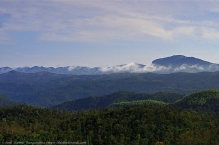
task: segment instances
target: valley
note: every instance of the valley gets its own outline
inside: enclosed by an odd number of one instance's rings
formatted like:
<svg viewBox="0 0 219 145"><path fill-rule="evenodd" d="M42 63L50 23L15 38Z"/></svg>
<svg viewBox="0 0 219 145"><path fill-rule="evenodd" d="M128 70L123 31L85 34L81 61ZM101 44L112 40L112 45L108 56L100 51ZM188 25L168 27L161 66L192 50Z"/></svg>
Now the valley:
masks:
<svg viewBox="0 0 219 145"><path fill-rule="evenodd" d="M167 0L43 0L0 0L0 145L219 145L219 29L219 0Z"/></svg>
<svg viewBox="0 0 219 145"><path fill-rule="evenodd" d="M51 106L81 98L108 95L114 93L114 92L125 91L140 93L147 93L151 94L159 92L170 92L182 94L187 94L201 90L208 89L219 89L219 72L211 72L189 73L156 74L154 73L125 73L102 75L65 75L51 74L46 72L29 74L30 73L11 72L4 74L0 74L0 92L4 94L13 100L22 103L27 103L27 104L45 107L51 107Z"/></svg>
<svg viewBox="0 0 219 145"><path fill-rule="evenodd" d="M194 73L188 72L162 73L129 73L125 72L93 75L83 75L61 74L53 73L44 71L27 73L12 70L8 72L0 74L0 140L2 144L9 142L21 142L25 141L45 144L63 142L80 142L89 145L94 144L107 145L112 144L149 145L161 142L168 145L173 144L177 145L198 144L202 145L207 144L216 145L219 141L219 126L218 117L219 109L218 105L219 99L219 72L198 72ZM176 66L179 67L180 63L185 61L183 56L176 56L181 59L178 63L174 60ZM169 65L169 57L165 63L161 65ZM160 63L158 60L153 63ZM209 65L204 60L205 65Z"/></svg>

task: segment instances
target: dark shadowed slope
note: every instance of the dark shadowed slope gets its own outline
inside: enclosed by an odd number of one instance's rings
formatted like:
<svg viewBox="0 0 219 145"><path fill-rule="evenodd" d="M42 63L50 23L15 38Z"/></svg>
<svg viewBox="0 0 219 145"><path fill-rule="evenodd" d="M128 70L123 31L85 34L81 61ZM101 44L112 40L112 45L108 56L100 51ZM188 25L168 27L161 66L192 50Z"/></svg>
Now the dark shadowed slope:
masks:
<svg viewBox="0 0 219 145"><path fill-rule="evenodd" d="M161 92L154 94L141 93L125 92L117 92L112 94L99 97L89 97L66 102L59 105L54 106L51 108L57 108L60 110L66 110L71 111L84 110L98 108L102 108L107 107L115 103L124 102L138 101L137 104L138 105L142 104L141 100L142 102L143 100L143 104L152 104L161 103L161 101L163 101L167 103L172 103L174 99L175 100L181 99L183 96L184 95L173 93ZM132 102L132 106L136 104L136 102ZM118 104L116 104L115 107L118 107ZM150 100L151 101L146 101L146 100ZM121 107L123 107L122 104ZM153 98L153 102L152 100Z"/></svg>
<svg viewBox="0 0 219 145"><path fill-rule="evenodd" d="M9 106L17 104L17 103L6 96L2 94L0 94L0 107L5 106Z"/></svg>
<svg viewBox="0 0 219 145"><path fill-rule="evenodd" d="M106 75L75 75L71 76L46 73L26 74L22 73L21 75L12 72L11 74L0 74L0 92L6 95L12 99L19 102L26 103L33 105L42 106L46 107L51 106L81 98L92 96L101 96L111 94L120 91L125 91L143 93L148 93L153 94L159 92L173 92L181 94L189 94L200 90L209 89L219 89L219 72L187 73L160 74L146 73L137 74L137 73L110 74ZM8 81L4 79L6 75L10 75Z"/></svg>

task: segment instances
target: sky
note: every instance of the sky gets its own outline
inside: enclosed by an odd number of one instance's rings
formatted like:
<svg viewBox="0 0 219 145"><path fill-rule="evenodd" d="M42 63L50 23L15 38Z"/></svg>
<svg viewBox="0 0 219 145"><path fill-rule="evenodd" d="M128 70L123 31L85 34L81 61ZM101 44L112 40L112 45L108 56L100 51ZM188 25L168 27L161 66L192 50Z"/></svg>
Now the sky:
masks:
<svg viewBox="0 0 219 145"><path fill-rule="evenodd" d="M177 55L191 56L215 63L219 63L219 0L173 0L169 1L165 0L0 0L0 67L8 66L13 68L17 67L34 66L57 67L64 66L73 66L104 67L125 64L132 62L143 64L150 64L154 59Z"/></svg>

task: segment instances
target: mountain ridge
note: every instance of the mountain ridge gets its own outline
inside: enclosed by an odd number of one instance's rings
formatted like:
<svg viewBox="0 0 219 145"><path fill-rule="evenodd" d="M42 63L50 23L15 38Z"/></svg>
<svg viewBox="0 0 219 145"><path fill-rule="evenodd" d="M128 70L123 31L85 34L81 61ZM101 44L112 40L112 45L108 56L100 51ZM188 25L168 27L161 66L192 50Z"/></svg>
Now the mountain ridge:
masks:
<svg viewBox="0 0 219 145"><path fill-rule="evenodd" d="M152 64L167 66L171 65L174 66L180 66L184 64L189 65L196 65L205 66L212 65L213 63L199 59L200 58L191 57L187 57L183 55L173 55L173 56L162 58L157 59L151 62L154 63Z"/></svg>
<svg viewBox="0 0 219 145"><path fill-rule="evenodd" d="M56 67L58 68L50 67L37 66L29 67L17 67L19 68L1 67L0 70L0 74L5 73L6 73L13 70L15 71L27 73L46 72L48 72L57 74L61 74L82 75L98 75L114 73L147 73L149 72L165 74L167 73L182 72L188 72L193 73L206 71L209 72L219 71L219 64L213 63L197 58L193 57L189 57L182 55L175 55L167 57L161 58L160 58L153 60L151 64L147 65L137 63L133 62L126 64L107 67L92 67L80 66L76 66Z"/></svg>
<svg viewBox="0 0 219 145"><path fill-rule="evenodd" d="M83 98L91 96L98 96L107 95L115 92L122 91L126 91L142 93L172 92L183 94L187 94L201 90L206 89L219 89L219 72L184 73L161 74L151 73L121 73L98 75L63 75L43 73L37 73L31 74L22 73L22 75L19 75L20 73L13 72L8 74L0 74L0 92L6 95L17 102L26 103L37 106L48 107L76 99Z"/></svg>
<svg viewBox="0 0 219 145"><path fill-rule="evenodd" d="M108 95L105 95L97 97L93 96L74 100L65 102L51 107L51 108L66 111L79 111L93 109L109 107L111 105L115 103L135 101L141 101L150 100L168 103L172 103L179 99L180 99L185 95L169 92L160 92L152 94L144 93L139 93L123 91L119 91Z"/></svg>

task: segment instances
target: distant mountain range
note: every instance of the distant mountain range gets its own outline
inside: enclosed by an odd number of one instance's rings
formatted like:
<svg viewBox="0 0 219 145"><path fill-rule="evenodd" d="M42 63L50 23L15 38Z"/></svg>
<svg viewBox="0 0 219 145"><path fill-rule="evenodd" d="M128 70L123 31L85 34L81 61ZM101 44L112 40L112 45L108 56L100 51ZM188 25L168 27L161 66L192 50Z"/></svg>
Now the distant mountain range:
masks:
<svg viewBox="0 0 219 145"><path fill-rule="evenodd" d="M182 94L187 94L205 89L219 89L219 72L184 73L159 74L153 73L118 73L99 75L70 75L56 74L47 72L29 73L25 73L13 71L7 72L9 73L0 74L0 92L16 102L25 103L38 106L47 107L53 106L67 101L71 101L76 99L83 98L91 96L101 96L110 94L116 92L121 91L125 91L141 93L148 93L153 94L159 92L172 92Z"/></svg>
<svg viewBox="0 0 219 145"><path fill-rule="evenodd" d="M16 68L4 67L0 68L0 74L9 72L14 70L15 71L27 73L46 72L48 72L58 74L62 74L83 75L97 75L115 73L145 73L149 72L167 74L165 73L184 72L189 72L193 73L206 71L209 72L219 71L219 64L217 64L206 61L193 57L188 57L181 55L174 55L169 57L161 58L155 60L149 65L140 64L136 63L132 63L107 67L96 67L92 68L81 66L76 66L56 67L58 68L50 67L35 66L33 67L22 67Z"/></svg>

